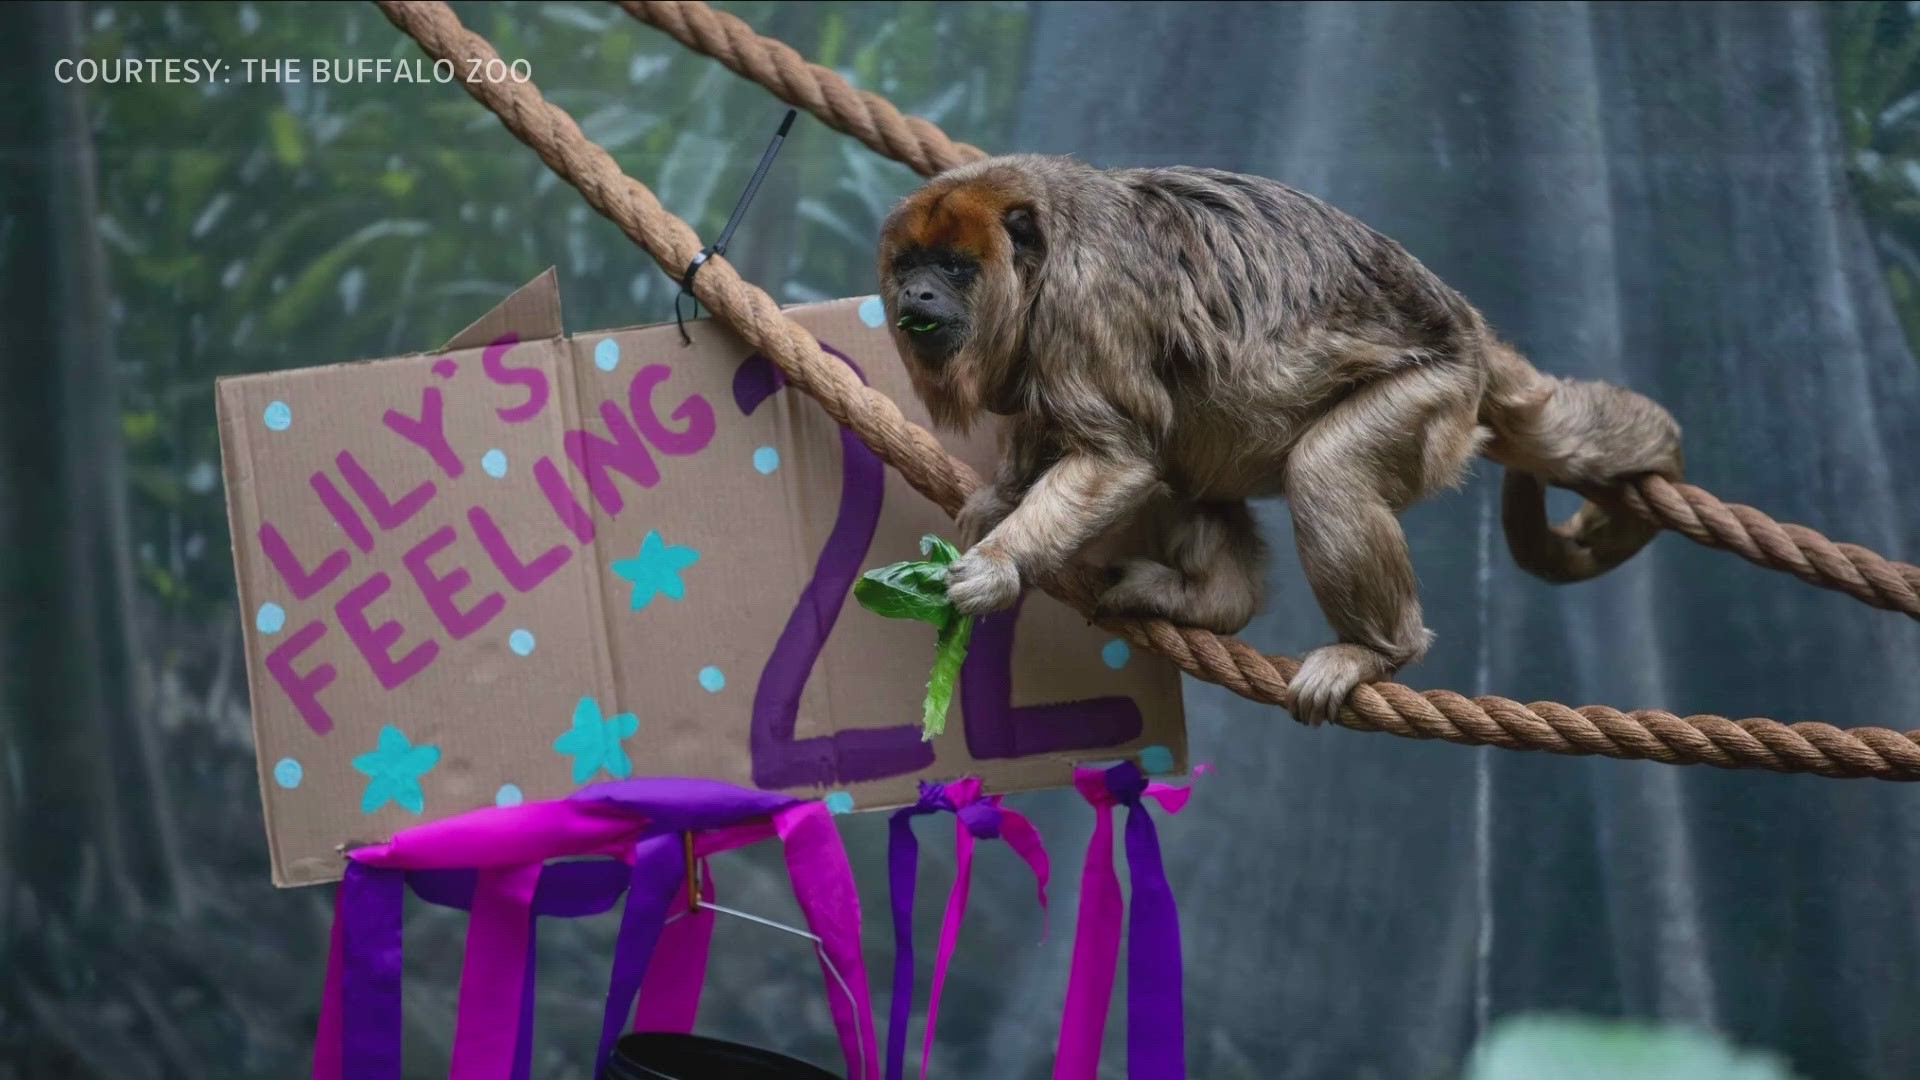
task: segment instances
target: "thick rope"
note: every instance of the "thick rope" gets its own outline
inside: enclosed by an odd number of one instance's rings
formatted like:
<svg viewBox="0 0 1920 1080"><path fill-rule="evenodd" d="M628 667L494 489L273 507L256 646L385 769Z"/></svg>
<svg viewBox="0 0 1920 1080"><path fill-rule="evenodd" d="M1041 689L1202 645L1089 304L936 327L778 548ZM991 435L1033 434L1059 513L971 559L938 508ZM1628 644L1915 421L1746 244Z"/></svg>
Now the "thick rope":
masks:
<svg viewBox="0 0 1920 1080"><path fill-rule="evenodd" d="M1549 702L1530 705L1492 696L1470 699L1448 691L1419 692L1390 682L1357 688L1338 720L1343 726L1416 738L1583 755L1849 777L1920 780L1920 735L1875 728L1839 729L1826 724L1679 716L1654 710L1625 713L1599 705L1575 709ZM842 365L826 356L806 330L785 317L768 295L741 279L725 258L714 258L694 282L698 298L899 472L916 489L953 515L979 480L966 465L950 457L931 434L906 420L892 400L864 386ZM652 255L669 274L678 275L701 246L690 227L663 209L645 185L625 176L608 154L585 137L568 114L547 102L532 83L469 81L461 84L597 209ZM1283 706L1298 660L1263 656L1243 642L1160 620L1103 620L1099 623L1137 646L1163 654L1190 674L1260 702ZM484 39L466 30L445 3L376 0L389 19L436 59L447 59L466 71L466 59L492 60L498 56ZM1098 571L1078 565L1057 580L1039 584L1085 614L1097 589Z"/></svg>
<svg viewBox="0 0 1920 1080"><path fill-rule="evenodd" d="M619 6L639 20L666 32L691 50L710 57L837 130L853 135L871 148L927 176L985 156L978 148L951 141L937 126L918 118L905 117L879 95L856 90L834 72L808 63L785 43L759 35L735 16L715 11L699 0L618 0ZM1624 484L1619 496L1631 511L1651 523L1682 534L1706 546L1729 551L1763 567L1789 572L1812 585L1849 594L1870 605L1920 618L1920 567L1889 560L1861 546L1837 543L1806 527L1779 523L1753 507L1724 503L1700 488L1649 475Z"/></svg>
<svg viewBox="0 0 1920 1080"><path fill-rule="evenodd" d="M1681 533L1703 545L1732 552L1760 566L1787 572L1810 584L1852 596L1872 606L1920 618L1920 567L1891 560L1859 545L1835 542L1808 527L1778 522L1754 507L1724 503L1700 488L1646 475L1622 490L1623 501L1634 513L1661 527Z"/></svg>
<svg viewBox="0 0 1920 1080"><path fill-rule="evenodd" d="M666 0L620 0L619 5L635 18L661 30L694 51L717 60L736 73L759 84L790 105L807 110L829 126L855 138L877 152L909 166L925 177L986 156L979 148L952 141L941 129L924 119L904 115L880 95L858 90L830 69L810 63L783 42L758 35L742 20L698 2L683 3Z"/></svg>

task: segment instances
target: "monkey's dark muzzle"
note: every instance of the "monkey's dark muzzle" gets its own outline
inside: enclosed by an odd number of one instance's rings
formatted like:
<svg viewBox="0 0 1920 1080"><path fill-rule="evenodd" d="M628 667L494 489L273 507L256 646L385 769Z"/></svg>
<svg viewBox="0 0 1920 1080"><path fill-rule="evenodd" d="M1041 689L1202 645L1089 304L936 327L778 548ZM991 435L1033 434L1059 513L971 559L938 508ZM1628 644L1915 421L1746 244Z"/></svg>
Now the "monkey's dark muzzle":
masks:
<svg viewBox="0 0 1920 1080"><path fill-rule="evenodd" d="M930 366L939 366L952 357L964 340L964 326L958 311L949 311L942 307L908 304L902 306L894 324L896 328L904 332L914 356Z"/></svg>

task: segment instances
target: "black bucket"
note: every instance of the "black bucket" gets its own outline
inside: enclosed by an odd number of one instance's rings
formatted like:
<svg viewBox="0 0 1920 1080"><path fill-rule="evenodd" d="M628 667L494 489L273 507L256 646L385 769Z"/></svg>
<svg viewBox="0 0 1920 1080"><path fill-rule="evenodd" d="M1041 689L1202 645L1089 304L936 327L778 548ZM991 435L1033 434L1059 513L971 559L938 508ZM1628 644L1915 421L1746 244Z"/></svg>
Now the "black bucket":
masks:
<svg viewBox="0 0 1920 1080"><path fill-rule="evenodd" d="M832 1074L806 1063L773 1052L691 1034L637 1033L620 1037L602 1075L602 1080L839 1080Z"/></svg>

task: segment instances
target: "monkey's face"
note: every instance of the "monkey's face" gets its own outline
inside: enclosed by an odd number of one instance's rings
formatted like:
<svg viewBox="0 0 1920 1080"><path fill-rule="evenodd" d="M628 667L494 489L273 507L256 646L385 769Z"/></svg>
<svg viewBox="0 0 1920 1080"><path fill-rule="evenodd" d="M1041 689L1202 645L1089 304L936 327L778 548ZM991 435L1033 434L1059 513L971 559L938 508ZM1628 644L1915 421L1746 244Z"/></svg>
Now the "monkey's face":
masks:
<svg viewBox="0 0 1920 1080"><path fill-rule="evenodd" d="M1018 411L1022 397L1020 381L1021 320L1042 252L1036 204L1004 177L972 171L935 180L905 200L888 218L881 235L879 275L888 324L917 393L937 423L964 430L982 409L1003 415Z"/></svg>

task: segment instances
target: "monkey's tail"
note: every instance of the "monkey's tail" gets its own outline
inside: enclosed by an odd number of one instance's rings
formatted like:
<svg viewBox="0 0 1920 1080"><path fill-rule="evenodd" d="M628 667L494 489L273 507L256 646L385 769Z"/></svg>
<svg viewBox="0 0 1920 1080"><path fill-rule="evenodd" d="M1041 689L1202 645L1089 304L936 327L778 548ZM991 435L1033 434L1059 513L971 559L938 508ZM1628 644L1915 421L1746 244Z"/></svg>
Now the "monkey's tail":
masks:
<svg viewBox="0 0 1920 1080"><path fill-rule="evenodd" d="M1624 480L1651 473L1678 480L1683 468L1679 427L1664 408L1642 395L1604 383L1556 378L1539 372L1510 347L1496 343L1490 349L1491 378L1480 419L1494 434L1483 452L1503 466L1502 525L1512 556L1523 569L1550 582L1572 582L1596 577L1628 560L1657 535L1658 528L1635 517L1622 506L1609 504L1603 493ZM1555 526L1547 515L1546 488L1550 485L1581 492L1587 500L1568 521Z"/></svg>

